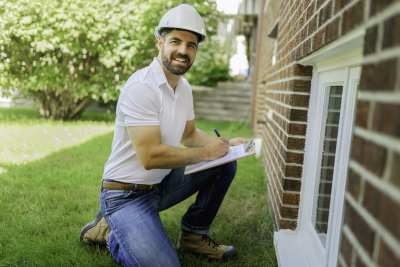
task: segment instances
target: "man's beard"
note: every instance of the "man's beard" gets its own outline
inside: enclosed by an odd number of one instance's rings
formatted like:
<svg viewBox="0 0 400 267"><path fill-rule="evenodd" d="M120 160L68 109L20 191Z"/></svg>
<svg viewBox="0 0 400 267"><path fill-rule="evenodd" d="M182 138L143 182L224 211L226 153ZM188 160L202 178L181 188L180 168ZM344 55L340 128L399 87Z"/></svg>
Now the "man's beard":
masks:
<svg viewBox="0 0 400 267"><path fill-rule="evenodd" d="M189 57L180 53L178 53L172 54L170 58L168 59L166 55L164 53L164 46L163 44L161 51L161 56L163 65L165 66L168 71L175 75L182 75L186 73L191 67L193 63L193 62L189 64L186 66L176 65L172 65L172 62L173 58L179 58L184 59L188 62L190 62L190 61Z"/></svg>

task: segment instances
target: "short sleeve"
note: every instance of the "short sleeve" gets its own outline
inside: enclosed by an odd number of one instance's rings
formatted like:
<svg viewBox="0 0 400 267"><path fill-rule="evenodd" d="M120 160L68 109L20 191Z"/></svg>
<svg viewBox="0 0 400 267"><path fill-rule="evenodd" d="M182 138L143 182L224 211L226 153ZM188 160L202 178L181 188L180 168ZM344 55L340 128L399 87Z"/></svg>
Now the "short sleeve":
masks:
<svg viewBox="0 0 400 267"><path fill-rule="evenodd" d="M125 126L147 126L160 125L158 113L159 109L159 101L156 93L148 86L144 84L140 83L132 83L124 92L124 94L121 99L120 108L125 122Z"/></svg>

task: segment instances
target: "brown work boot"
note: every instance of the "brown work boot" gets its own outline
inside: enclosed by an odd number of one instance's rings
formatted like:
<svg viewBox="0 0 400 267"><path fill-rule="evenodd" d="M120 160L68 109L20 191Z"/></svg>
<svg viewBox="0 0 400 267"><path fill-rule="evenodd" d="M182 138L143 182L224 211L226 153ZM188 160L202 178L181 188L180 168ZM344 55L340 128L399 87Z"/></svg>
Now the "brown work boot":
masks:
<svg viewBox="0 0 400 267"><path fill-rule="evenodd" d="M104 218L100 210L99 209L95 216L95 220L92 222L90 222L84 226L80 233L80 241L87 244L93 244L106 245L107 243L107 237L111 229Z"/></svg>
<svg viewBox="0 0 400 267"><path fill-rule="evenodd" d="M236 249L232 246L219 245L214 241L207 235L201 235L193 233L181 231L177 245L177 249L183 251L194 253L198 253L210 259L215 259L217 260L233 258L236 254Z"/></svg>

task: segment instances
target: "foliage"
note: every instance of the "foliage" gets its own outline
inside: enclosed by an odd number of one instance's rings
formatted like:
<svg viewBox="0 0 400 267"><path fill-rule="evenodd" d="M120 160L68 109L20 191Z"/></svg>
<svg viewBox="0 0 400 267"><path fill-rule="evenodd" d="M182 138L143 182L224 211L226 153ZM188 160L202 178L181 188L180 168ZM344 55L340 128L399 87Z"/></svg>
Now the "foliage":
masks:
<svg viewBox="0 0 400 267"><path fill-rule="evenodd" d="M189 83L193 85L200 85L204 86L217 87L217 82L224 81L230 81L234 79L229 74L229 66L227 56L224 52L224 47L221 47L218 40L213 40L211 37L208 43L207 43L197 51L196 58L195 62L190 70L185 76Z"/></svg>
<svg viewBox="0 0 400 267"><path fill-rule="evenodd" d="M132 73L148 65L158 53L155 44L154 30L162 16L166 11L180 4L181 0L128 0L124 1L114 0L16 0L12 1L0 0L0 84L7 96L17 87L24 95L33 97L37 103L42 116L52 119L78 119L86 107L95 99L102 97L105 101L116 100L123 85ZM216 32L217 22L220 16L216 8L215 0L189 0L184 2L193 5L206 21L208 35L212 36Z"/></svg>

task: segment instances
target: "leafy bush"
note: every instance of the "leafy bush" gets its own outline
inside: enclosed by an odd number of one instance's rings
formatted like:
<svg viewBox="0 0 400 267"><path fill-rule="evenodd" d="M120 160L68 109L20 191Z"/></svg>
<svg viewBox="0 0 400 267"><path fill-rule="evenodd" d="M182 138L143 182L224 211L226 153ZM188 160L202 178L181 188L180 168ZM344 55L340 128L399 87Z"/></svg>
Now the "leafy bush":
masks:
<svg viewBox="0 0 400 267"><path fill-rule="evenodd" d="M42 117L53 119L79 119L82 113L93 101L102 97L104 101L117 100L122 86L132 73L148 65L158 53L153 31L166 11L180 4L181 0L129 0L125 1L113 0L16 0L12 1L0 0L0 85L4 90L3 94L8 95L17 87L26 96L33 97L37 102ZM214 0L188 0L184 3L193 5L206 22L208 35L215 35L219 14Z"/></svg>
<svg viewBox="0 0 400 267"><path fill-rule="evenodd" d="M208 43L207 43L197 51L196 59L192 67L189 71L185 76L189 83L193 85L199 85L213 87L217 87L217 82L224 81L230 81L234 79L229 74L229 66L227 56L224 52L224 47L220 46L218 41L211 38Z"/></svg>

